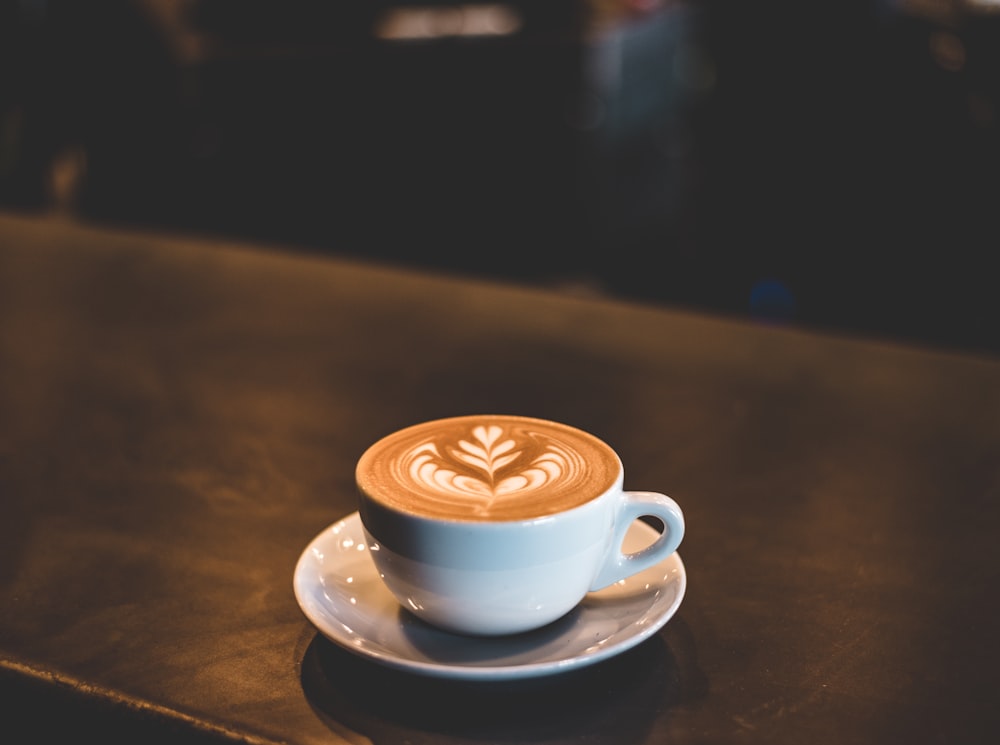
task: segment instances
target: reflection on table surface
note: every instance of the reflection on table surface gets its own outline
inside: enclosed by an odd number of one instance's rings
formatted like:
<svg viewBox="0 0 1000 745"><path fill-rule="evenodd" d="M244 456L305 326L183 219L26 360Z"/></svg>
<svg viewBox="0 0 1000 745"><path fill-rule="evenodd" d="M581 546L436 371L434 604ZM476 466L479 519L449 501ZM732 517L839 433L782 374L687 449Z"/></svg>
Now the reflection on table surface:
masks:
<svg viewBox="0 0 1000 745"><path fill-rule="evenodd" d="M0 733L27 732L46 742L95 731L106 741L389 742L659 742L878 743L935 738L966 743L992 742L1000 732L992 677L1000 656L994 628L1000 520L1000 363L987 357L820 333L509 284L427 273L233 242L100 228L78 222L2 215L0 230ZM689 587L678 611L653 638L618 656L568 676L481 686L437 681L377 667L326 642L299 610L291 578L301 551L320 530L356 510L352 465L368 445L391 430L429 418L484 411L524 413L577 425L614 444L626 465L625 488L663 490L682 504L688 525L682 551Z"/></svg>

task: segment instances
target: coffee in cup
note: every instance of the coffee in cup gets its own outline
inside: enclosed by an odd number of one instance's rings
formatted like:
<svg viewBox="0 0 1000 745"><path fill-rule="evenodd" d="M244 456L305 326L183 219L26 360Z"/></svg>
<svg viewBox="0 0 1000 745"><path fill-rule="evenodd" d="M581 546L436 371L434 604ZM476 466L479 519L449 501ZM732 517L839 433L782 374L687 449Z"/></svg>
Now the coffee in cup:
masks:
<svg viewBox="0 0 1000 745"><path fill-rule="evenodd" d="M356 470L360 514L371 556L383 581L404 608L432 624L451 631L480 635L510 634L540 627L568 613L588 592L608 586L667 558L678 546L685 531L682 511L673 499L655 492L625 492L621 459L610 446L592 434L559 422L514 415L471 415L424 422L387 435L370 446L359 459ZM621 544L633 521L646 515L663 523L663 532L653 544L633 554L622 553Z"/></svg>

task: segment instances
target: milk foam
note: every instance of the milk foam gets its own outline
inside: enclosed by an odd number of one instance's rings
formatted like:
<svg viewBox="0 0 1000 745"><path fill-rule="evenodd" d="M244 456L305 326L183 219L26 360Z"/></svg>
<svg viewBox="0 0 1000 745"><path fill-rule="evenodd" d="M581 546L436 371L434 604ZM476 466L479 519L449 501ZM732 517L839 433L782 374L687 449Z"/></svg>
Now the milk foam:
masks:
<svg viewBox="0 0 1000 745"><path fill-rule="evenodd" d="M475 416L429 422L397 432L373 445L358 464L359 485L377 498L402 509L431 516L481 520L505 520L541 516L573 507L607 491L614 483L620 470L617 457L610 448L589 434L564 425L521 417Z"/></svg>

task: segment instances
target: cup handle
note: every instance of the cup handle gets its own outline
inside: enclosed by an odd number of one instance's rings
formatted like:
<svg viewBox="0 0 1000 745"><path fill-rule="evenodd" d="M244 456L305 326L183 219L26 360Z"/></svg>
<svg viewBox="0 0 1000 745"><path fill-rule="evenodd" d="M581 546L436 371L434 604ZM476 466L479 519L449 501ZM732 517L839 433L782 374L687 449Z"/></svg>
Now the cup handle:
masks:
<svg viewBox="0 0 1000 745"><path fill-rule="evenodd" d="M683 512L674 500L662 493L642 491L626 491L621 493L615 512L614 533L608 551L596 578L591 586L590 591L600 590L660 562L676 551L684 535L685 527ZM625 536L634 521L643 516L655 517L662 521L664 526L663 533L649 546L635 553L623 553L622 547Z"/></svg>

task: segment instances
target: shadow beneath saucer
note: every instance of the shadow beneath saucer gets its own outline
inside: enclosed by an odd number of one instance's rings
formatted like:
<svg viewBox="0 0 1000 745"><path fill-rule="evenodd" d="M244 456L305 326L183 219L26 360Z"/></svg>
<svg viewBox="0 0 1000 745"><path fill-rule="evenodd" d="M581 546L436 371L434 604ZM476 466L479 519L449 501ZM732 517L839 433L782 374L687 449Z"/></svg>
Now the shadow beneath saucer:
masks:
<svg viewBox="0 0 1000 745"><path fill-rule="evenodd" d="M312 707L331 730L342 734L346 728L376 743L433 743L490 742L613 743L621 745L645 740L656 719L682 699L679 669L665 641L658 635L632 649L606 661L573 671L537 678L508 681L460 681L428 677L389 668L352 654L317 634L303 656L301 672L303 690Z"/></svg>

